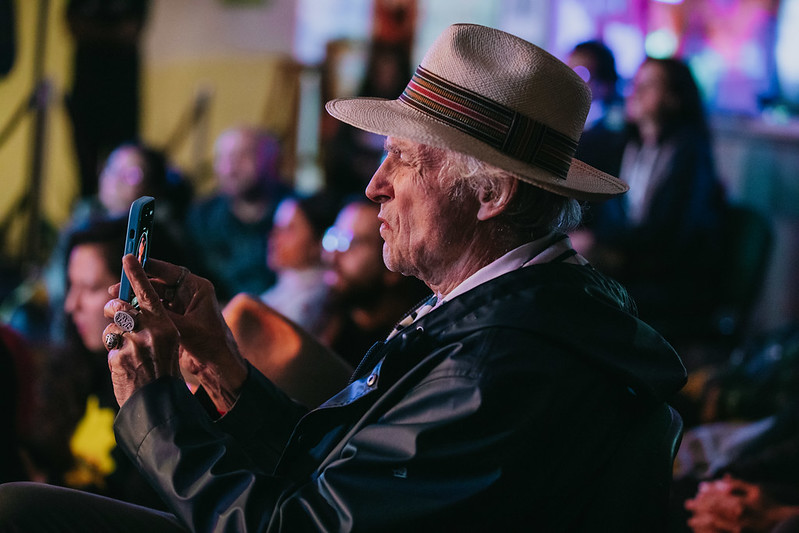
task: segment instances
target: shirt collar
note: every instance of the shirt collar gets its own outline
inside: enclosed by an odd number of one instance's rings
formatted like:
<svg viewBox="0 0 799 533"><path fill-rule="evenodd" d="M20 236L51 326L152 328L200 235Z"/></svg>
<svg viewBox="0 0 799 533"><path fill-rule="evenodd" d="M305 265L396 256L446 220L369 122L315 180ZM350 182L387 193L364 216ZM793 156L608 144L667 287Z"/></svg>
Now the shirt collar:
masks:
<svg viewBox="0 0 799 533"><path fill-rule="evenodd" d="M475 287L514 270L534 264L545 263L561 255L565 251L572 248L568 237L560 238L560 234L553 232L543 237L524 244L508 252L491 263L483 267L462 282L446 295L439 295L435 307L460 295ZM577 262L584 264L585 260L578 256Z"/></svg>

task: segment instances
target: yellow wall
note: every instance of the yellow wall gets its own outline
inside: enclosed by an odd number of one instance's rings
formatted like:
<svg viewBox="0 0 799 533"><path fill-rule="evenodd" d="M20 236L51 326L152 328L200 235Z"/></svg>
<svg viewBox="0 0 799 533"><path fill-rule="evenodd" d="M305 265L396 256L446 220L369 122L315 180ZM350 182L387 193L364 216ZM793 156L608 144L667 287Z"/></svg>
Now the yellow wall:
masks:
<svg viewBox="0 0 799 533"><path fill-rule="evenodd" d="M291 147L294 133L298 66L288 58L274 54L256 57L192 60L169 65L149 65L144 74L143 101L143 137L157 146L164 146L181 128L184 118L188 116L197 95L204 91L209 95L207 123L198 123L171 154L172 160L181 168L190 173L201 194L214 186L210 176L211 149L215 138L225 129L237 124L260 125L287 137L283 140Z"/></svg>
<svg viewBox="0 0 799 533"><path fill-rule="evenodd" d="M43 218L56 226L65 220L77 191L77 168L72 146L70 130L63 103L63 96L71 81L70 61L72 49L71 42L64 19L65 0L50 0L45 43L44 75L53 83L48 129L44 149L44 158L41 205ZM13 70L4 78L0 79L0 127L5 128L15 110L26 102L33 89L34 63L36 44L39 2L17 0L14 5L16 18L17 52ZM2 186L0 197L0 220L5 221L25 195L30 185L33 124L33 113L29 113L0 148L0 182ZM4 255L16 258L20 252L22 244L21 240L26 233L25 216L13 216L12 234L8 242L0 243Z"/></svg>
<svg viewBox="0 0 799 533"><path fill-rule="evenodd" d="M243 123L268 127L285 136L290 154L294 143L295 114L298 66L288 58L293 30L294 0L275 0L253 8L229 9L216 0L158 0L152 3L142 45L142 139L160 148L172 137L200 90L207 90L210 97L206 123L202 123L169 154L174 163L189 174L199 193L207 192L213 185L208 171L213 141L223 129ZM45 154L43 175L42 217L56 228L66 221L78 193L78 173L70 126L63 102L71 85L73 45L65 20L66 0L49 0L44 73L54 86ZM15 109L27 99L32 90L39 1L15 0L17 55L13 69L0 83L0 128L4 128ZM29 187L32 143L32 114L28 114L0 150L0 222L9 217ZM12 237L0 244L0 254L13 260L20 259L26 231L25 216L14 216Z"/></svg>

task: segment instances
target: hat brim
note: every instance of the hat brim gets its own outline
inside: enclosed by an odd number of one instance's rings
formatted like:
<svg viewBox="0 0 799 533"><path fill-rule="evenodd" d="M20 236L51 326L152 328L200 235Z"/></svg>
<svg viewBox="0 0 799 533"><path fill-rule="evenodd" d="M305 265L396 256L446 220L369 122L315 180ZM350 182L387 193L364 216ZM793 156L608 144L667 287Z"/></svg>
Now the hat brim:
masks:
<svg viewBox="0 0 799 533"><path fill-rule="evenodd" d="M522 180L554 193L586 201L598 201L625 193L629 188L624 182L581 161L573 158L566 179L557 177L547 171L509 156L484 143L397 100L377 98L358 97L334 99L325 105L329 114L341 121L361 129L380 135L397 137L432 146L467 154L515 174Z"/></svg>

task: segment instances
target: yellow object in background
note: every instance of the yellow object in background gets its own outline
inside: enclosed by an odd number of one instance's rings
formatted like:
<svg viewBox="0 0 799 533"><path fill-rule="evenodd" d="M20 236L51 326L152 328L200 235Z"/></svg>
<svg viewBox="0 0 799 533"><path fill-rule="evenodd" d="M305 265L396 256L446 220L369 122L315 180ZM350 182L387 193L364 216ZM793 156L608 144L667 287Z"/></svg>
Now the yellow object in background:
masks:
<svg viewBox="0 0 799 533"><path fill-rule="evenodd" d="M116 414L112 408L100 406L98 396L90 395L87 400L86 410L83 417L78 424L70 442L70 447L76 463L73 469L66 473L65 480L68 486L79 488L93 485L102 488L105 484L104 478L115 470L116 464L110 453L116 445L113 429L113 422Z"/></svg>

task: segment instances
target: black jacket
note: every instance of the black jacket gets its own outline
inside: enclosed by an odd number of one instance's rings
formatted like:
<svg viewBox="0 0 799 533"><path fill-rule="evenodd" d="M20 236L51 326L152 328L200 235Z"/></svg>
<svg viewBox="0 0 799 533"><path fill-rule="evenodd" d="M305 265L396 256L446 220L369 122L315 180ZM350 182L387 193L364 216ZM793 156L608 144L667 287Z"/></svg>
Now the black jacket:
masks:
<svg viewBox="0 0 799 533"><path fill-rule="evenodd" d="M461 295L432 312L387 343L374 346L366 358L377 363L324 405L305 415L253 368L234 409L214 423L177 379L159 379L134 394L122 408L116 422L118 440L159 488L175 513L194 531L615 531L656 531L664 526L674 443L673 412L664 401L684 384L685 371L677 355L659 335L628 312L625 291L589 267L546 263L511 272Z"/></svg>

